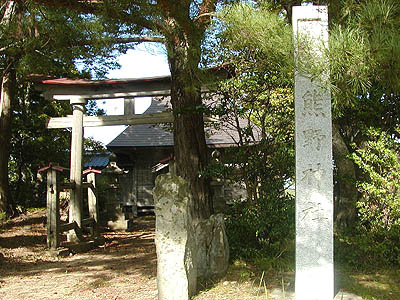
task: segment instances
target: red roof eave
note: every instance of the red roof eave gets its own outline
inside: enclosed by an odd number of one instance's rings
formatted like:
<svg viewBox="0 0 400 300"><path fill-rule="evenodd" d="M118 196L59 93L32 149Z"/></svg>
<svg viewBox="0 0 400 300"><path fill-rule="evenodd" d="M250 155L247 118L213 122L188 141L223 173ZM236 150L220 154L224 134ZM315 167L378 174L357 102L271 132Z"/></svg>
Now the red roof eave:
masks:
<svg viewBox="0 0 400 300"><path fill-rule="evenodd" d="M124 84L146 82L152 82L170 80L170 76L164 76L141 78L114 79L97 80L83 79L57 78L52 78L34 74L29 76L28 75L28 80L34 83L38 84L58 86L98 86L103 85Z"/></svg>

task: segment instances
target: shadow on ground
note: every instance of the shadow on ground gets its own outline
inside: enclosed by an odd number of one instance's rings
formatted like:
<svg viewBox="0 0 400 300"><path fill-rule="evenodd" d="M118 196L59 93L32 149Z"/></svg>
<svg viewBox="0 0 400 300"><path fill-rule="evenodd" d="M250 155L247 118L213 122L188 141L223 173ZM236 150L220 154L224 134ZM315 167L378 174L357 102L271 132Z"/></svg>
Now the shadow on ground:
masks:
<svg viewBox="0 0 400 300"><path fill-rule="evenodd" d="M136 274L150 278L156 276L156 257L154 241L154 227L155 219L147 217L137 221L133 232L104 232L105 244L89 252L65 258L51 258L45 249L46 243L46 236L42 217L38 217L8 224L2 227L2 235L0 239L0 253L3 253L3 257L0 261L0 278L18 274L19 277L28 277L37 274L50 272L54 275L61 274L71 274L75 273L86 274L94 279L94 285L104 285L108 276L114 276ZM35 252L35 257L27 260L27 255L21 252ZM9 233L4 236L5 230Z"/></svg>

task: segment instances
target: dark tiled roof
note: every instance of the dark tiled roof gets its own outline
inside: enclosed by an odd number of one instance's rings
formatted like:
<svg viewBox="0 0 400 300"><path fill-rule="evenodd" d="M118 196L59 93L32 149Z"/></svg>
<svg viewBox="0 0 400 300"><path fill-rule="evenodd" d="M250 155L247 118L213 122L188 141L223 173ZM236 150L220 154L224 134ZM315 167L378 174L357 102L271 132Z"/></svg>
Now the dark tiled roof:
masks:
<svg viewBox="0 0 400 300"><path fill-rule="evenodd" d="M84 168L92 167L95 168L103 168L107 166L109 162L109 157L108 155L106 156L95 156L91 157L88 161L83 164Z"/></svg>
<svg viewBox="0 0 400 300"><path fill-rule="evenodd" d="M144 147L167 146L173 146L173 135L171 131L166 129L166 124L162 125L132 125L127 127L123 132L107 145L108 148L117 147ZM237 131L233 127L229 127L227 124L217 130L215 129L206 129L206 143L211 147L221 147L235 145L239 139ZM145 113L153 113L165 111L171 107L167 99L161 101L159 100L153 99L151 106L147 109Z"/></svg>
<svg viewBox="0 0 400 300"><path fill-rule="evenodd" d="M132 125L127 127L123 132L107 145L107 147L143 147L166 146L173 146L173 134L170 132L161 128L161 126L167 126L165 125L155 125L146 124L142 125ZM170 107L166 100L163 101L153 100L150 106L145 113L155 113L162 112L166 110Z"/></svg>
<svg viewBox="0 0 400 300"><path fill-rule="evenodd" d="M156 125L149 125L132 125L127 127L123 132L107 145L107 147L143 147L166 146L173 146L173 136L171 132L166 131L162 129Z"/></svg>

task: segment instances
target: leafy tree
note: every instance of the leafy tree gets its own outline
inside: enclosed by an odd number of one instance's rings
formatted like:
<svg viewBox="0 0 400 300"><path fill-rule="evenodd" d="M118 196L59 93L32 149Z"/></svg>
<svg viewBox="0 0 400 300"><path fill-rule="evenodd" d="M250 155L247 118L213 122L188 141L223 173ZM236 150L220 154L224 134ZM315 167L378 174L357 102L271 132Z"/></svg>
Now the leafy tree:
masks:
<svg viewBox="0 0 400 300"><path fill-rule="evenodd" d="M26 207L39 205L41 198L44 194L43 187L39 182L37 176L37 170L50 162L55 162L63 166L67 165L69 154L67 150L70 144L70 135L68 130L48 130L45 125L48 117L61 115L71 110L67 103L58 103L45 100L34 91L32 85L24 83L24 88L17 88L16 102L13 106L14 113L13 120L13 125L11 131L9 169L10 190L13 201L13 206L19 206Z"/></svg>
<svg viewBox="0 0 400 300"><path fill-rule="evenodd" d="M338 224L342 226L351 225L356 221L358 192L355 183L359 175L356 166L350 158L352 152L360 148L368 139L366 132L371 126L381 128L395 136L399 135L393 129L397 127L399 114L398 90L399 84L398 72L399 62L399 4L395 1L351 1L312 1L316 4L328 4L330 19L330 37L329 48L322 49L330 60L330 85L332 93L334 111L333 130L333 148L336 171L336 179L337 202L335 208ZM293 70L293 50L287 41L291 40L291 7L307 1L258 1L246 5L240 4L228 9L225 18L228 22L226 30L232 40L239 44L244 51L233 47L235 53L239 56L244 53L243 60L250 59L255 55L264 55L265 70L281 70L282 77L292 82L293 76L290 70ZM307 65L307 72L318 77L322 70L321 65Z"/></svg>
<svg viewBox="0 0 400 300"><path fill-rule="evenodd" d="M398 140L393 138L393 135L380 128L371 127L363 132L367 139L361 148L359 146L352 154L352 158L358 168L357 186L360 196L357 202L358 221L355 227L340 233L336 246L338 251L337 259L356 266L380 267L400 264L400 225L399 221L400 211L399 188L399 173L400 167L398 154L399 148Z"/></svg>
<svg viewBox="0 0 400 300"><path fill-rule="evenodd" d="M237 148L230 152L230 160L235 168L239 167L240 171L232 178L233 171L228 172L229 178L245 183L249 198L247 202L235 203L227 218L227 228L232 258L259 259L264 256L280 256L285 252L292 252L293 248L291 244L294 232L294 201L293 196L284 192L289 180L294 176L294 118L293 83L289 74L293 74L293 62L288 56L292 57L292 41L290 28L286 26L286 19L265 6L259 7L257 12L253 5L237 4L219 14L219 27L223 29L217 36L219 43L213 50L212 59L229 64L231 77L220 84L215 96L218 100L213 112L220 115L220 121L238 132ZM247 236L246 243L243 243L243 236ZM215 53L221 54L215 58Z"/></svg>
<svg viewBox="0 0 400 300"><path fill-rule="evenodd" d="M0 211L7 211L10 201L8 162L10 153L11 123L14 116L14 106L23 109L29 106L28 102L32 100L25 94L27 85L23 83L27 74L38 73L50 75L75 77L81 76L75 67L75 62L79 60L85 63L98 63L93 65L99 75L104 74L105 68L115 65L111 48L100 38L105 35L102 31L102 25L98 20L78 14L75 10L68 10L45 6L32 1L8 1L1 1L0 12L1 16L0 25L0 67L2 74L1 82L0 129ZM19 140L22 144L23 137Z"/></svg>
<svg viewBox="0 0 400 300"><path fill-rule="evenodd" d="M329 49L326 53L329 57L331 69L331 86L334 110L333 137L334 156L337 173L337 201L335 210L337 215L337 221L339 225L354 225L356 219L358 194L355 184L359 175L356 167L350 158L351 153L362 147L369 138L367 132L370 127L380 128L397 135L394 130L398 124L399 108L398 96L399 92L399 50L398 43L400 7L396 1L335 1L332 9L330 25L331 29Z"/></svg>
<svg viewBox="0 0 400 300"><path fill-rule="evenodd" d="M392 137L386 133L372 127L368 132L370 138L364 146L353 153L352 158L363 173L359 180L357 186L362 196L358 202L360 220L360 224L371 232L380 233L392 230L400 232L400 200L399 196L400 170L400 163L398 155L399 147L398 143L394 141Z"/></svg>
<svg viewBox="0 0 400 300"><path fill-rule="evenodd" d="M178 1L164 0L152 1L146 0L132 1L128 0L116 1L105 0L93 2L71 1L55 1L35 0L39 3L73 8L89 16L96 16L106 27L106 31L115 35L108 42L160 42L164 44L166 50L171 73L171 101L174 113L174 146L177 165L177 174L189 181L194 200L194 217L199 219L208 217L213 211L208 180L200 175L207 165L207 155L204 128L201 89L204 84L205 78L199 67L202 53L202 45L207 33L206 29L209 25L218 3L224 4L226 1L210 0L182 0Z"/></svg>

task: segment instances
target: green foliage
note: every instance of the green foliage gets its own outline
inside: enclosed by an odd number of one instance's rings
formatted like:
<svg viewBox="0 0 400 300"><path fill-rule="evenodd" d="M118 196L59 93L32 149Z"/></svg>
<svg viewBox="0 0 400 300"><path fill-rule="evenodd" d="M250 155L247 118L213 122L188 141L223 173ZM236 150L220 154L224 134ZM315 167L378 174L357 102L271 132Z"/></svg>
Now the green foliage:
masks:
<svg viewBox="0 0 400 300"><path fill-rule="evenodd" d="M329 1L330 23L330 34L329 47L322 49L325 55L322 60L312 60L312 64L303 66L305 71L313 76L320 76L326 69L326 63L329 59L330 71L329 84L332 92L334 107L334 121L339 129L342 140L350 152L355 151L353 159L359 168L356 173L359 181L357 186L362 197L358 203L359 222L356 228L351 228L337 236L338 259L357 265L363 264L378 265L399 263L399 220L400 214L398 144L399 132L394 129L399 127L400 47L400 6L396 0L361 1L346 0L342 1ZM218 36L222 46L218 60L229 63L233 77L222 86L221 91L227 120L235 120L239 117L249 121L239 128L243 138L240 145L247 145L239 149L236 163L241 166L247 186L257 186L253 203L241 203L234 207L229 223L234 255L248 257L262 247L254 228L264 226L257 222L260 213L257 209L265 201L271 205L279 197L283 182L293 177L290 167L283 162L293 163L291 111L289 92L274 104L274 95L281 93L282 89L291 89L293 82L293 61L292 30L290 24L291 6L295 1L258 1L247 4L235 4L220 13L222 33ZM254 129L260 129L263 138L257 146L252 146ZM240 244L240 235L251 237L248 248L257 250L247 250L247 245ZM274 206L276 214L284 213L283 207ZM276 187L268 178L274 178L281 188ZM346 177L345 170L337 176ZM268 244L268 249L274 253L273 247ZM372 126L376 131L365 131ZM274 196L264 193L269 190ZM275 228L268 228L273 233Z"/></svg>
<svg viewBox="0 0 400 300"><path fill-rule="evenodd" d="M368 138L363 148L357 150L353 153L352 158L359 168L360 174L357 186L361 197L357 204L358 208L358 223L357 228L340 233L336 240L337 259L362 268L366 266L379 267L383 265L400 265L400 198L399 194L400 188L400 174L399 145L392 137L385 132L371 127L365 134Z"/></svg>
<svg viewBox="0 0 400 300"><path fill-rule="evenodd" d="M37 74L71 78L82 77L90 77L92 73L101 78L108 69L117 66L115 62L116 49L123 50L115 47L110 42L111 37L110 32L105 32L103 22L92 15L84 15L75 10L60 8L54 5L41 5L39 1L7 1L16 4L11 14L10 22L0 22L0 47L1 51L0 68L4 73L7 68L15 70L17 74L17 81L15 85L15 97L11 103L12 118L9 167L8 173L11 192L14 205L30 206L43 205L43 183L38 183L37 169L46 165L50 162L56 162L64 166L69 166L69 155L68 150L70 146L69 130L47 130L45 126L47 118L65 115L70 113L70 107L68 103L59 103L46 101L35 92L33 86L25 81L28 74ZM98 113L96 105L90 102L88 109L90 114ZM3 18L7 6L4 2L0 9ZM79 71L76 66L78 61L84 71Z"/></svg>
<svg viewBox="0 0 400 300"><path fill-rule="evenodd" d="M327 51L331 67L331 79L334 103L339 110L335 113L343 113L345 109L360 102L359 96L371 94L371 89L381 91L377 96L379 100L384 94L398 93L400 89L400 49L399 45L400 31L400 6L396 0L362 1L348 0L340 3L338 13L331 22L330 41Z"/></svg>
<svg viewBox="0 0 400 300"><path fill-rule="evenodd" d="M266 267L280 267L278 258L289 257L293 254L294 228L294 198L284 191L294 172L294 121L293 82L293 56L292 35L290 27L286 26L286 19L267 5L255 6L248 4L238 3L222 11L219 15L223 31L217 36L221 43L217 60L228 63L233 77L220 83L217 95L213 95L213 99L218 99L212 107L212 113L218 115L225 126L235 129L238 133L237 148L227 152L228 162L235 169L222 175L230 174L229 178L245 184L248 194L248 201L235 203L227 215L226 224L232 259L240 258L253 261Z"/></svg>
<svg viewBox="0 0 400 300"><path fill-rule="evenodd" d="M293 81L293 72L294 68L293 55L293 44L291 27L286 25L286 21L284 17L278 14L268 6L263 6L256 8L249 4L241 3L228 7L218 15L221 22L223 30L218 37L222 47L218 52L223 56L219 59L232 64L241 70L235 74L241 74L238 76L251 75L253 71L264 72L265 76L265 80L272 79L281 87L291 86Z"/></svg>
<svg viewBox="0 0 400 300"><path fill-rule="evenodd" d="M21 205L24 207L36 207L45 205L45 185L38 177L37 170L53 162L65 167L70 166L70 130L66 129L46 129L46 123L49 117L53 117L64 116L71 113L71 108L68 102L58 102L46 100L35 91L32 84L21 81L17 88L17 95L16 100L13 106L14 110L14 116L10 142L9 179L13 202L14 206ZM85 143L84 148L91 151L101 152L105 148L97 142L89 139L84 141ZM96 115L97 107L94 102L90 106L90 112Z"/></svg>
<svg viewBox="0 0 400 300"><path fill-rule="evenodd" d="M44 195L44 185L37 180L37 170L41 167L47 166L49 162L56 162L63 166L68 166L69 153L67 151L70 145L69 130L50 130L46 129L46 124L47 118L56 116L65 115L70 112L70 107L68 103L56 102L52 102L45 100L34 90L32 85L23 82L18 85L16 98L13 104L14 110L14 116L10 144L9 176L11 193L14 200L14 205L21 205L25 207L43 205Z"/></svg>
<svg viewBox="0 0 400 300"><path fill-rule="evenodd" d="M0 225L4 222L6 221L6 212L0 212Z"/></svg>
<svg viewBox="0 0 400 300"><path fill-rule="evenodd" d="M23 76L35 73L45 75L78 77L83 75L76 70L75 63L80 62L87 77L91 70L99 77L104 76L108 69L117 67L115 58L116 52L112 51L118 48L109 42L110 34L106 31L103 23L97 18L79 13L78 11L61 8L51 5L42 5L35 1L25 1L16 3L16 12L13 16L10 26L0 26L0 46L3 55L0 61L0 68L4 69L8 59L12 60L14 68Z"/></svg>
<svg viewBox="0 0 400 300"><path fill-rule="evenodd" d="M368 133L369 139L364 147L353 153L353 159L362 172L362 180L359 181L357 186L362 197L358 203L360 221L363 227L373 232L388 232L394 228L400 229L400 162L398 154L400 147L393 139L384 132L371 128Z"/></svg>
<svg viewBox="0 0 400 300"><path fill-rule="evenodd" d="M294 198L287 194L278 191L271 188L260 196L257 202L245 202L235 203L227 217L226 225L232 259L240 258L254 260L260 259L263 257L280 257L283 253L291 255L293 255L294 239Z"/></svg>
<svg viewBox="0 0 400 300"><path fill-rule="evenodd" d="M384 232L372 232L364 227L361 226L356 229L351 230L338 233L335 237L335 261L343 265L355 267L361 269L380 269L383 267L396 266L400 266L400 233L399 228L392 228L391 230Z"/></svg>

